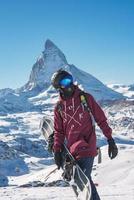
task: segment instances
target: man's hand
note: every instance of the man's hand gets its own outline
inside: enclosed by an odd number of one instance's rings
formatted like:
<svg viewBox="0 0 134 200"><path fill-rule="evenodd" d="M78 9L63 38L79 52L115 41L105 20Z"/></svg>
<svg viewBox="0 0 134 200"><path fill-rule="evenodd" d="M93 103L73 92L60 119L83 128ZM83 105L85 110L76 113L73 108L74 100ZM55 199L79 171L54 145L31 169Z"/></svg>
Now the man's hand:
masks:
<svg viewBox="0 0 134 200"><path fill-rule="evenodd" d="M108 149L108 154L111 159L115 158L116 157L118 153L118 149L116 144L115 143L114 139L112 138L110 139L108 139L108 146L109 144Z"/></svg>
<svg viewBox="0 0 134 200"><path fill-rule="evenodd" d="M61 166L62 168L62 152L56 152L55 151L54 156L55 163L58 167L59 170Z"/></svg>

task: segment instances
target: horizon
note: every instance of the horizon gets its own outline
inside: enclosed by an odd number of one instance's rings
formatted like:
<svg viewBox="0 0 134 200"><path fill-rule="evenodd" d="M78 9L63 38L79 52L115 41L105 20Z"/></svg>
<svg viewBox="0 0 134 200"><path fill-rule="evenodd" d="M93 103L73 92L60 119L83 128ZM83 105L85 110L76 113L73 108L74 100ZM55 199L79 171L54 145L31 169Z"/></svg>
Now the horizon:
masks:
<svg viewBox="0 0 134 200"><path fill-rule="evenodd" d="M16 89L24 85L28 81L32 67L43 50L45 41L49 39L63 52L69 64L73 64L80 69L90 74L105 84L120 84L127 85L134 84L133 73L134 75L134 60L133 56L134 52L134 28L133 23L134 19L134 15L133 11L134 7L134 3L130 0L110 0L108 3L106 0L98 1L84 0L83 4L81 0L54 0L48 0L28 1L6 0L0 2L0 25L1 29L0 46L0 89L9 88Z"/></svg>

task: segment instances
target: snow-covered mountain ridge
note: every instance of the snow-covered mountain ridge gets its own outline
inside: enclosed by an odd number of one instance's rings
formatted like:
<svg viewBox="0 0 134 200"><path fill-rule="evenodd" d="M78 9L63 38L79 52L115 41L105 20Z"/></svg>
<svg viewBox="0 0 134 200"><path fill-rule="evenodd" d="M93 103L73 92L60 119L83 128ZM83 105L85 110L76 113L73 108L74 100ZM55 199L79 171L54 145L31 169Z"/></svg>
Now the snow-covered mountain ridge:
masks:
<svg viewBox="0 0 134 200"><path fill-rule="evenodd" d="M90 93L99 101L110 101L124 98L123 95L109 88L100 81L91 75L81 70L75 66L68 64L65 56L59 48L51 41L47 40L45 44L45 48L33 66L30 75L28 82L22 87L15 90L10 89L6 89L0 90L0 113L8 113L29 111L33 111L42 110L46 103L47 95L53 99L54 96L56 96L56 92L51 86L51 78L53 73L59 69L62 68L70 72L73 76L75 81L86 91ZM45 94L45 97L42 95ZM37 103L36 101L37 98Z"/></svg>
<svg viewBox="0 0 134 200"><path fill-rule="evenodd" d="M134 84L129 85L115 84L108 84L107 86L113 90L115 90L115 91L120 93L124 95L126 97L131 98L129 99L134 99Z"/></svg>
<svg viewBox="0 0 134 200"><path fill-rule="evenodd" d="M109 122L109 123L113 130L113 132L118 139L118 135L122 136L126 138L128 137L129 140L134 139L134 105L134 100L131 101L121 101L114 103L116 102L109 104L110 105L104 107L105 114L107 115Z"/></svg>

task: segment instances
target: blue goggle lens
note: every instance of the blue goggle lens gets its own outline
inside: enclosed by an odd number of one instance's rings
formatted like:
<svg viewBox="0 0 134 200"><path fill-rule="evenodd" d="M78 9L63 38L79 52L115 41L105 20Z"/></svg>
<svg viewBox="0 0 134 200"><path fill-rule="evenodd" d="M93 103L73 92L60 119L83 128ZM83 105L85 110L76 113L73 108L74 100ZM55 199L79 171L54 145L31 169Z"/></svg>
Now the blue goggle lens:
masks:
<svg viewBox="0 0 134 200"><path fill-rule="evenodd" d="M65 78L60 81L60 85L63 87L67 87L71 85L73 81L71 77L67 77Z"/></svg>

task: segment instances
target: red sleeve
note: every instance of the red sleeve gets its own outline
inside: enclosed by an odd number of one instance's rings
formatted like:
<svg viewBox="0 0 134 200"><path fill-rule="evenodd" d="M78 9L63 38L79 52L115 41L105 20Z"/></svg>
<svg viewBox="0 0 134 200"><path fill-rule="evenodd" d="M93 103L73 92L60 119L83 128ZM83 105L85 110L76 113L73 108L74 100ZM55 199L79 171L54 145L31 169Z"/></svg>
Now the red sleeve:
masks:
<svg viewBox="0 0 134 200"><path fill-rule="evenodd" d="M64 142L65 137L63 129L63 121L61 115L57 109L57 107L56 105L54 112L54 151L56 152L61 151L62 147L62 146Z"/></svg>
<svg viewBox="0 0 134 200"><path fill-rule="evenodd" d="M107 122L107 119L105 115L103 110L102 109L95 100L92 95L88 94L88 102L92 113L96 122L102 131L105 136L109 139L112 138L112 130L109 126Z"/></svg>

